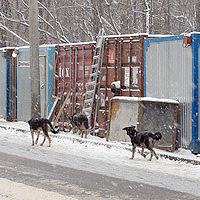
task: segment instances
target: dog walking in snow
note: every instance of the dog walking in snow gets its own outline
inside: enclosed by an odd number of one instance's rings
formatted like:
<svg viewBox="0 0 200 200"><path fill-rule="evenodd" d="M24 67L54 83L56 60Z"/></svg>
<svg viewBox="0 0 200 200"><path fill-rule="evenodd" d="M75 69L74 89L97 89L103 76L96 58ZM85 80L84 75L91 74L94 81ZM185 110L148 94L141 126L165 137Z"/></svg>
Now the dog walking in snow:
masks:
<svg viewBox="0 0 200 200"><path fill-rule="evenodd" d="M159 132L154 133L154 134L150 132L146 131L142 132L138 132L135 128L135 126L129 126L131 127L126 127L121 130L126 130L127 134L128 135L130 136L132 145L133 146L132 151L132 157L129 159L133 159L134 157L136 146L141 147L142 149L141 154L144 158L146 155L144 153L144 148L146 148L151 152L150 161L152 160L153 154L158 160L158 157L156 153L153 149L155 142L161 139L162 137L161 133Z"/></svg>
<svg viewBox="0 0 200 200"><path fill-rule="evenodd" d="M87 136L89 128L89 122L87 116L84 114L79 113L75 113L69 118L70 120L70 122L72 126L73 133L77 132L77 129L81 135L82 138L84 133L85 134L85 138L87 138Z"/></svg>
<svg viewBox="0 0 200 200"><path fill-rule="evenodd" d="M28 121L28 125L29 123L32 139L32 145L34 145L34 135L35 131L37 134L37 138L35 142L36 145L38 142L39 137L40 133L41 129L42 130L44 135L44 139L42 143L41 142L41 146L43 145L46 139L47 138L49 142L49 148L51 145L51 139L48 134L48 125L50 128L51 132L55 134L59 132L60 131L56 131L53 127L50 121L50 120L43 118L34 118L36 119L32 119Z"/></svg>

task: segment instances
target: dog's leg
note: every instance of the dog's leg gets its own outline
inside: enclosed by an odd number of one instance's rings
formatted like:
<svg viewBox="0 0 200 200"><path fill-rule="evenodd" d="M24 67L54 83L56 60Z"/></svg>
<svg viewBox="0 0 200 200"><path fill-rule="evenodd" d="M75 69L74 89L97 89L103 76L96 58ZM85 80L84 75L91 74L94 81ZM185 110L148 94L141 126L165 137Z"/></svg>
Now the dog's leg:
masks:
<svg viewBox="0 0 200 200"><path fill-rule="evenodd" d="M145 158L146 156L144 153L144 147L142 147L141 155Z"/></svg>
<svg viewBox="0 0 200 200"><path fill-rule="evenodd" d="M82 135L82 132L80 128L78 128L77 133L78 131L78 135Z"/></svg>
<svg viewBox="0 0 200 200"><path fill-rule="evenodd" d="M76 129L74 128L72 128L73 135L74 134L76 133Z"/></svg>
<svg viewBox="0 0 200 200"><path fill-rule="evenodd" d="M51 139L48 134L46 136L49 142L49 147L51 147Z"/></svg>
<svg viewBox="0 0 200 200"><path fill-rule="evenodd" d="M32 147L34 144L34 130L31 130L32 142Z"/></svg>
<svg viewBox="0 0 200 200"><path fill-rule="evenodd" d="M158 157L155 151L153 150L155 156L158 160Z"/></svg>
<svg viewBox="0 0 200 200"><path fill-rule="evenodd" d="M87 138L88 132L90 130L86 129L88 130L85 130L85 138Z"/></svg>
<svg viewBox="0 0 200 200"><path fill-rule="evenodd" d="M151 153L149 160L150 162L152 159L153 155L153 151L150 151Z"/></svg>
<svg viewBox="0 0 200 200"><path fill-rule="evenodd" d="M46 135L44 133L44 138L42 143L40 144L42 147L46 139Z"/></svg>
<svg viewBox="0 0 200 200"><path fill-rule="evenodd" d="M82 130L80 130L81 138L83 138L84 131Z"/></svg>
<svg viewBox="0 0 200 200"><path fill-rule="evenodd" d="M158 160L158 157L154 150L150 147L148 147L148 149L151 153L151 155L149 159L149 161L151 161L154 154L155 156Z"/></svg>
<svg viewBox="0 0 200 200"><path fill-rule="evenodd" d="M37 133L37 137L35 143L36 144L37 144L39 139L40 131L38 129Z"/></svg>
<svg viewBox="0 0 200 200"><path fill-rule="evenodd" d="M136 147L133 147L132 150L132 157L130 159L131 161L134 157Z"/></svg>

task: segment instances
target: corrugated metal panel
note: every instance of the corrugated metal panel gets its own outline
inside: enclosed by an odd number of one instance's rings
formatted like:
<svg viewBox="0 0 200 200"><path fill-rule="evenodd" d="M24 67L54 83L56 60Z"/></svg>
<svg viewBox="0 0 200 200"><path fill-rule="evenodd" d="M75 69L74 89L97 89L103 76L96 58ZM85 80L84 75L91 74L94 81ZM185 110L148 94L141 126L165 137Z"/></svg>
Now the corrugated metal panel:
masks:
<svg viewBox="0 0 200 200"><path fill-rule="evenodd" d="M198 81L198 93L200 96L200 70L199 69L200 67L198 69L198 78L199 76ZM198 138L200 141L200 126L198 126ZM198 46L198 57L199 59L200 57L200 49ZM199 114L200 112L200 103L198 103L198 112ZM198 116L198 124L200 124L200 115L198 114L199 118ZM200 58L199 60L198 58L198 66L200 66Z"/></svg>
<svg viewBox="0 0 200 200"><path fill-rule="evenodd" d="M28 121L31 117L31 90L30 73L30 69L29 54L30 56L28 49L21 49L20 47L19 52L18 58L17 77L17 118L19 121L22 120Z"/></svg>
<svg viewBox="0 0 200 200"><path fill-rule="evenodd" d="M17 93L16 88L16 77L17 63L16 58L12 56L14 49L8 49L7 52L7 70L9 66L9 74L7 74L7 78L9 75L9 78L7 80L7 103L8 107L7 112L7 120L10 121L16 121L17 116L16 115L17 111L16 100ZM9 84L9 88L8 86Z"/></svg>
<svg viewBox="0 0 200 200"><path fill-rule="evenodd" d="M47 111L46 116L48 116L53 105L53 94L55 94L55 79L54 75L55 73L55 47L48 47L47 45L47 69L46 74L47 72L47 76L46 83L47 81L46 97L47 103L46 101L47 107Z"/></svg>
<svg viewBox="0 0 200 200"><path fill-rule="evenodd" d="M180 106L181 110L180 115L181 142L181 146L187 146L191 142L192 136L192 93L193 89L192 76L192 46L184 47L183 42L183 37L174 37L171 41L170 37L169 40L165 41L166 39L155 40L147 39L149 46L147 49L145 59L146 59L145 76L145 95L148 96L160 98L165 98L177 100L180 102Z"/></svg>
<svg viewBox="0 0 200 200"><path fill-rule="evenodd" d="M7 101L6 101L7 99L6 94L7 88L6 79L7 81L6 59L4 55L3 50L1 50L0 53L0 100L1 104L0 109L0 118L2 118L6 119L7 113L6 107L7 105Z"/></svg>
<svg viewBox="0 0 200 200"><path fill-rule="evenodd" d="M30 62L29 60L30 52L28 47L20 47L19 50L18 60L17 77L17 119L20 120L29 120L31 117L31 93L30 70ZM55 47L50 47L46 46L44 47L40 47L39 49L39 53L40 75L40 86L41 116L43 117L47 117L52 105L52 97L54 90L54 78L53 73L55 69Z"/></svg>

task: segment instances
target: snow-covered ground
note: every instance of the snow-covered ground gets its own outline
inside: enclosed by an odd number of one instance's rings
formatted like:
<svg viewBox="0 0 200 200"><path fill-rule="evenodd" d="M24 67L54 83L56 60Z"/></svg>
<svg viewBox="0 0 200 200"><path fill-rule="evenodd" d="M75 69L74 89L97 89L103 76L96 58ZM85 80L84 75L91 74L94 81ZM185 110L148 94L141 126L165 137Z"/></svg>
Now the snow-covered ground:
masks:
<svg viewBox="0 0 200 200"><path fill-rule="evenodd" d="M65 155L72 158L78 155L80 159L87 159L91 161L93 160L97 163L108 163L108 165L120 166L121 169L126 168L132 168L145 171L151 174L163 174L163 177L174 177L173 183L175 188L181 188L178 190L184 192L185 187L189 189L186 192L200 196L200 190L193 188L192 184L198 183L200 179L200 165L194 165L183 162L160 158L157 161L154 156L152 161L147 161L148 157L144 158L137 152L134 160L128 160L132 153L123 147L131 148L129 144L123 144L119 142L107 142L103 139L89 135L88 139L82 139L83 143L75 139L80 139L80 135L75 135L68 133L61 133L56 135L50 134L52 141L52 147L47 147L48 143L47 140L43 147L39 146L40 145L31 146L31 137L28 124L24 122L7 122L1 119L0 125L7 128L0 128L0 140L1 146L0 151L23 157L29 158L60 165L71 167L82 170L82 166L78 164L78 160L73 163L66 160ZM156 149L156 152L162 154L167 154L178 157L200 161L200 158L192 154L189 150L181 149L172 153ZM155 180L149 178L149 183L163 187L163 185L158 182L159 177L155 177ZM185 186L180 184L176 186L176 179L183 180L186 184L191 183L191 187L190 185ZM83 165L84 169L99 173L99 172L95 171L95 165L91 165L91 168L86 169ZM16 128L26 130L26 132L18 131L11 128ZM102 166L103 174L106 170L106 166ZM114 176L117 174L109 172L110 176ZM42 140L44 136L40 136L39 144ZM15 145L8 146L9 143L14 143ZM50 157L46 156L47 152L51 155ZM121 177L127 175L123 174L120 174ZM110 148L106 147L109 143ZM97 145L99 141L101 145ZM140 181L138 176L138 181ZM170 187L166 185L166 187Z"/></svg>
<svg viewBox="0 0 200 200"><path fill-rule="evenodd" d="M99 151L100 148L102 153L104 148L105 152L105 153L112 151L114 157L115 153L117 153L117 149L121 150L122 149L131 149L131 143L117 142L107 142L105 138L101 138L94 136L89 135L87 139L81 138L80 137L79 135L75 135L70 133L60 132L60 133L56 135L49 133L49 134L54 138L52 142L53 147L61 147L60 151L61 149L62 151L62 145L67 146L70 144L75 148L74 150L78 152L80 147L84 146L84 144L77 143L75 146L72 142L72 141L81 140L84 142L82 143L87 143L87 149L85 145L85 151L89 150L93 147ZM7 129L0 133L0 138L5 137L12 139L16 137L18 143L22 142L22 143L26 142L22 139L27 139L30 144L31 142L31 136L29 132L29 127L28 123L24 122L9 122L2 119L0 119L0 127L4 127ZM200 162L200 154L196 155L192 154L190 150L185 150L187 149L180 148L174 152L170 152L157 149L155 150L159 154L163 154L172 156L191 160L198 161ZM140 155L136 153L136 159L143 160L144 158L140 156ZM25 131L25 133L24 133L20 131L16 131L15 129L20 129ZM127 154L131 157L131 153L125 150L126 154ZM97 149L95 144L101 144ZM109 149L104 146L114 147L111 149ZM167 163L169 161L171 164L171 161L164 159ZM48 142L46 141L45 145L47 146ZM2 134L5 132L6 136ZM44 136L40 136L41 139ZM179 163L178 161L174 163ZM9 134L6 133L9 132Z"/></svg>

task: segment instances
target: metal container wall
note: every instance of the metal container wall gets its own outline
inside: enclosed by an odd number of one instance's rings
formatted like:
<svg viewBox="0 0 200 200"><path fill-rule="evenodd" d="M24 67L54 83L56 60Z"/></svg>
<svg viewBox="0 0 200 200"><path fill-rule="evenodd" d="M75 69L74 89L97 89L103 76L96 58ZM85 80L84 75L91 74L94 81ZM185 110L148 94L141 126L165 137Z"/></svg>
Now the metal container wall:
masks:
<svg viewBox="0 0 200 200"><path fill-rule="evenodd" d="M193 123L192 112L193 114L193 94L194 90L193 79L193 64L192 45L184 45L184 36L177 36L172 37L152 39L145 39L145 50L144 61L145 75L144 84L145 82L144 91L145 96L150 97L165 98L177 100L179 101L180 111L180 120L179 118L180 127L179 127L181 134L181 146L188 146L192 139Z"/></svg>
<svg viewBox="0 0 200 200"><path fill-rule="evenodd" d="M143 44L145 35L120 35L116 36L105 36L105 40L103 61L100 73L100 95L98 111L98 124L100 129L105 134L108 129L110 100L114 95L111 91L111 84L115 81L120 81L121 85L121 96L143 96L144 91L143 88L144 83L143 72L143 57L144 53ZM85 88L86 84L89 80L89 74L92 69L91 65L92 65L93 52L95 47L95 41L90 43L81 43L62 46L57 47L58 53L57 74L56 89L57 87L56 95L63 97L67 92L71 91L71 106L65 111L71 114L77 109L81 111L84 98Z"/></svg>
<svg viewBox="0 0 200 200"><path fill-rule="evenodd" d="M15 49L7 47L9 48L2 48L1 51L1 58L0 56L1 67L0 72L1 70L1 79L0 83L1 87L0 102L2 103L1 107L0 116L9 121L15 121L16 119L16 111L17 113L16 106L16 95L17 97L16 88L16 58L12 57L12 54L14 50Z"/></svg>
<svg viewBox="0 0 200 200"><path fill-rule="evenodd" d="M58 52L57 57L56 80L56 96L61 97L61 103L70 91L70 104L64 111L62 120L65 121L67 120L66 116L71 114L75 112L81 112L84 99L84 95L86 88L86 84L89 80L89 75L91 70L92 58L94 47L94 42L89 43L85 43L73 44L62 46L58 46L57 49Z"/></svg>
<svg viewBox="0 0 200 200"><path fill-rule="evenodd" d="M43 117L47 117L49 113L53 103L52 95L55 93L54 88L54 84L55 84L54 80L55 62L55 47L51 46L46 46L42 47L42 45L39 49L39 54L40 76L40 90L41 112L41 116ZM17 119L26 121L30 119L31 117L31 92L30 69L30 63L29 58L30 54L29 47L20 47L19 50L18 58L17 73Z"/></svg>
<svg viewBox="0 0 200 200"><path fill-rule="evenodd" d="M29 56L30 54L28 48L24 47L19 49L18 61L17 72L17 119L20 121L24 121L22 120L28 121L31 117L31 90L30 71L30 65Z"/></svg>
<svg viewBox="0 0 200 200"><path fill-rule="evenodd" d="M0 52L0 103L1 101L0 110L0 118L2 118L6 119L7 117L7 72L6 57L6 53L4 49L1 49Z"/></svg>

